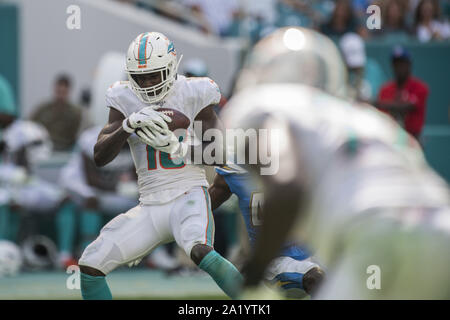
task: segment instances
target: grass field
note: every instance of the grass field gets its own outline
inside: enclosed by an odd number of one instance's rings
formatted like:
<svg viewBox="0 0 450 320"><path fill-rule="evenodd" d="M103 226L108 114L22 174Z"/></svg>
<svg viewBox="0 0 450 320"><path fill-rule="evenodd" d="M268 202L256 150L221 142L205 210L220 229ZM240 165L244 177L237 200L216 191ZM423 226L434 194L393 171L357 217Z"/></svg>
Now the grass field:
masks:
<svg viewBox="0 0 450 320"><path fill-rule="evenodd" d="M186 276L178 276L180 275L168 276L160 271L145 269L118 269L108 275L107 280L111 290L114 299L159 299L183 300L186 299L198 300L228 299L222 292L212 279L205 273ZM68 289L66 283L70 275L62 271L54 271L50 272L32 272L22 273L12 277L0 278L0 300L19 300L23 299L32 300L61 299L66 300L81 299L81 292L77 289Z"/></svg>

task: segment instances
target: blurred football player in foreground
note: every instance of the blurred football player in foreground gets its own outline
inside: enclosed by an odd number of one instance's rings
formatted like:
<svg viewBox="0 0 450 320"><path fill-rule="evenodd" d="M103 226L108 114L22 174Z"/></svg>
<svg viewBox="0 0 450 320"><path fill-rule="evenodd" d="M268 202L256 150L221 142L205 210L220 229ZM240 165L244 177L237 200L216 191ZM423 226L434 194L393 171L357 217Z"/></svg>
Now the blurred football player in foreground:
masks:
<svg viewBox="0 0 450 320"><path fill-rule="evenodd" d="M312 296L324 277L324 273L320 266L315 262L309 250L306 246L300 246L293 243L285 243L278 255L271 263L264 277L264 279L268 285L283 289L288 297L299 298L303 298L307 294ZM253 246L257 237L257 234L262 223L260 214L264 203L264 196L248 172L237 165L224 166L218 167L217 166L213 184L209 187L208 192L210 193L212 210L214 210L227 200L228 200L233 193L238 197L240 210L244 220L250 243Z"/></svg>
<svg viewBox="0 0 450 320"><path fill-rule="evenodd" d="M327 276L316 297L322 299L429 299L450 298L450 253L448 246L450 239L450 216L448 186L427 164L419 144L389 117L372 107L353 104L344 99L346 79L345 67L335 46L328 38L316 32L301 28L286 28L278 30L261 41L255 46L238 80L237 93L224 111L223 121L227 128L251 128L279 130L279 141L265 141L270 145L277 144L279 151L279 171L272 175L260 175L261 162L248 166L264 185L265 201L261 231L257 238L253 257L244 269L246 297L251 297L271 259L277 254L286 238L294 237L310 244L317 254L317 258L327 267Z"/></svg>

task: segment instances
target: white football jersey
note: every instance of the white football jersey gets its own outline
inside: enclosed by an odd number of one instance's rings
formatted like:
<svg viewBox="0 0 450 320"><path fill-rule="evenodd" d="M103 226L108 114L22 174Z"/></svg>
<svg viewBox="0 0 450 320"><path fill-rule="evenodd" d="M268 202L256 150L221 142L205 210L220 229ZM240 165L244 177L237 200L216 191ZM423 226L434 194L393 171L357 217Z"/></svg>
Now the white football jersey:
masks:
<svg viewBox="0 0 450 320"><path fill-rule="evenodd" d="M10 203L11 201L30 211L37 213L46 213L51 210L56 209L61 203L66 195L64 191L57 185L49 182L36 175L28 174L24 168L11 163L0 164L0 205Z"/></svg>
<svg viewBox="0 0 450 320"><path fill-rule="evenodd" d="M223 112L223 120L226 128L252 128L257 117L266 114L270 116L268 122L273 128L279 127L282 133L288 123L293 132L291 136L282 134L277 143L280 147L279 167L278 176L282 179L291 179L300 176L308 194L311 224L305 222L300 233L322 235L325 227L349 222L357 215L371 208L390 207L432 207L447 206L449 201L447 184L427 165L420 145L388 116L369 105L356 105L307 86L292 84L273 84L258 86L244 90L233 97ZM300 163L293 163L289 154L295 152L300 155ZM283 139L291 139L292 150L283 149Z"/></svg>
<svg viewBox="0 0 450 320"><path fill-rule="evenodd" d="M144 204L152 204L168 202L195 186L209 186L202 166L181 163L177 164L172 162L168 154L154 149L140 141L137 135L132 134L128 140L137 172L140 197L140 202ZM161 101L157 103L160 107L175 109L190 118L190 125L187 131L188 136L194 137L193 127L194 119L202 109L210 105L219 103L221 95L217 84L209 78L187 78L179 74L171 92ZM107 106L118 110L126 117L130 116L133 112L137 112L147 106L136 97L127 80L114 83L107 91L106 98Z"/></svg>

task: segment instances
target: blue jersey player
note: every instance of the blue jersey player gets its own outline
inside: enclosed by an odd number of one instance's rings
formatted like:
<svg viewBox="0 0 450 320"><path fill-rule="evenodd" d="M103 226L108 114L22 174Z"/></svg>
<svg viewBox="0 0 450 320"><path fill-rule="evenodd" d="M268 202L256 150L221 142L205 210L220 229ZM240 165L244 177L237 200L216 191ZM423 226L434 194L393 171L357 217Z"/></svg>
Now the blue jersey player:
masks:
<svg viewBox="0 0 450 320"><path fill-rule="evenodd" d="M250 175L244 170L237 166L233 165L233 167L225 166L217 167L213 184L208 188L211 198L212 209L214 210L227 200L233 193L238 197L240 210L243 216L251 245L253 246L258 232L259 227L262 223L260 215L261 209L263 202L263 193L258 191L258 187L252 180ZM313 293L323 278L324 274L323 270L312 259L311 254L306 247L290 243L284 245L278 257L274 259L266 271L265 280L282 288L290 292L294 291L298 291L309 294Z"/></svg>

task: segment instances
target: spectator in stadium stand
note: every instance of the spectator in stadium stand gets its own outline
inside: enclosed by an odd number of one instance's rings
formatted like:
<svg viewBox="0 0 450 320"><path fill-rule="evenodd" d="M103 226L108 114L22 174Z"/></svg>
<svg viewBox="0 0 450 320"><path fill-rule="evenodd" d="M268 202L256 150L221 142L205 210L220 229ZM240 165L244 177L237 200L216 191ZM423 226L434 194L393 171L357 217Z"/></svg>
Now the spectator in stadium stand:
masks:
<svg viewBox="0 0 450 320"><path fill-rule="evenodd" d="M339 39L339 47L341 51L348 70L350 90L349 94L357 101L371 103L376 100L378 91L381 86L387 79L381 67L377 61L367 56L364 41L362 37L355 33L348 33Z"/></svg>
<svg viewBox="0 0 450 320"><path fill-rule="evenodd" d="M381 11L382 20L381 29L375 29L372 31L374 35L382 36L384 37L389 36L393 36L397 38L408 37L410 33L410 29L406 22L406 15L408 9L405 2L400 0L386 0L382 2L382 13Z"/></svg>
<svg viewBox="0 0 450 320"><path fill-rule="evenodd" d="M17 114L14 99L13 92L11 86L7 80L0 73L0 139L1 137L1 130L3 129L13 122Z"/></svg>
<svg viewBox="0 0 450 320"><path fill-rule="evenodd" d="M71 85L71 79L66 75L61 75L57 77L54 86L54 95L53 99L38 106L31 116L31 120L42 124L48 131L54 146L54 151L70 151L76 141L80 127L82 115L81 108L71 103L69 100Z"/></svg>
<svg viewBox="0 0 450 320"><path fill-rule="evenodd" d="M311 4L304 0L277 0L276 7L278 12L277 27L294 26L313 27L313 21L318 12L312 8Z"/></svg>
<svg viewBox="0 0 450 320"><path fill-rule="evenodd" d="M352 7L355 14L358 18L367 19L367 14L366 12L367 8L375 1L369 0L352 0Z"/></svg>
<svg viewBox="0 0 450 320"><path fill-rule="evenodd" d="M426 111L426 103L429 91L427 85L419 79L411 75L411 57L408 51L402 47L398 46L393 49L391 57L392 65L395 79L383 85L379 93L377 107L389 114L394 118L412 135L419 140L424 123Z"/></svg>
<svg viewBox="0 0 450 320"><path fill-rule="evenodd" d="M331 16L331 19L320 27L320 31L325 34L332 37L341 36L349 32L357 32L357 21L354 15L351 4L349 0L338 0L336 2L334 10Z"/></svg>
<svg viewBox="0 0 450 320"><path fill-rule="evenodd" d="M419 41L423 42L427 42L431 40L444 40L450 38L450 26L448 22L441 21L440 16L440 9L438 1L430 0L422 0L418 5L415 12L415 20L414 22L416 35Z"/></svg>
<svg viewBox="0 0 450 320"><path fill-rule="evenodd" d="M239 4L237 0L181 0L191 11L192 13L198 20L202 26L202 31L209 33L215 34L220 36L225 34L230 24L232 23L233 17L239 9Z"/></svg>

